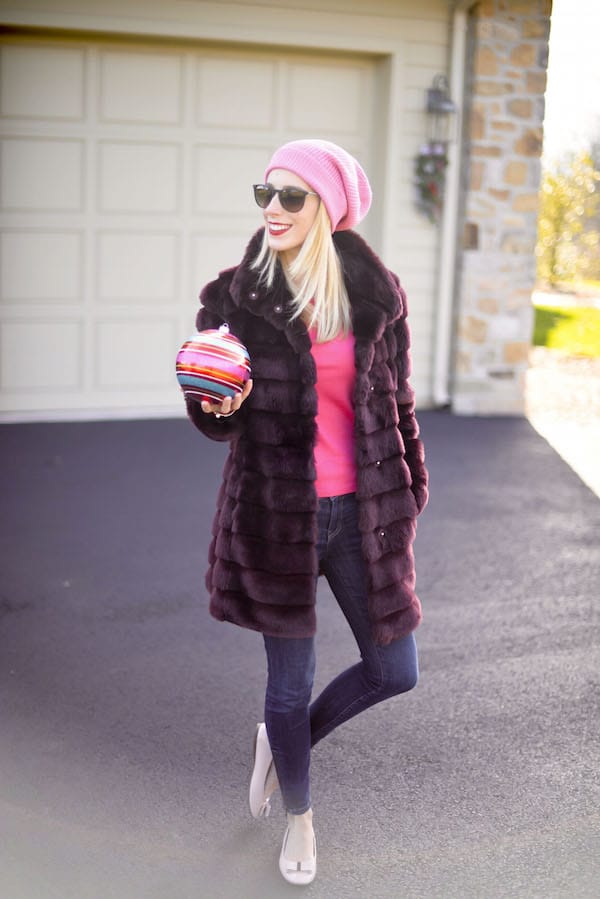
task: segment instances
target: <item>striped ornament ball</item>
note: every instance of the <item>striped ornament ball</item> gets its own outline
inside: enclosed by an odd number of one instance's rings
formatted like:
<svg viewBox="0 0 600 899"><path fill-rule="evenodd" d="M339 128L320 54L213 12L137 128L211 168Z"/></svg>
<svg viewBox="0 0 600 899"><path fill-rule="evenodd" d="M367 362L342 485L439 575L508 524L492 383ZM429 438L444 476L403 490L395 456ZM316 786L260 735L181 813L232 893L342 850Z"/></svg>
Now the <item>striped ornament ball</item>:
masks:
<svg viewBox="0 0 600 899"><path fill-rule="evenodd" d="M203 400L220 403L228 396L235 396L243 391L244 386L250 377L251 371L249 354L247 349L241 341L229 332L229 327L225 324L217 330L205 330L192 335L183 345L177 355L176 362L176 376L185 397L199 402Z"/></svg>

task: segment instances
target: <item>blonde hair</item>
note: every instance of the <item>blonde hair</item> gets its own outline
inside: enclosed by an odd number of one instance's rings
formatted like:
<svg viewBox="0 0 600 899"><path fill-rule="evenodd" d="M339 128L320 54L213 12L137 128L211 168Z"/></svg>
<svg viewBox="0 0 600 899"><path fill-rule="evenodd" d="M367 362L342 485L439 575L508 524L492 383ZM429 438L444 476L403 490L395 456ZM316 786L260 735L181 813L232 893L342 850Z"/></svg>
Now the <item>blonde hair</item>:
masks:
<svg viewBox="0 0 600 899"><path fill-rule="evenodd" d="M259 271L261 280L267 287L271 287L274 281L278 261L280 261L287 284L293 298L292 320L309 312L307 326L317 328L317 342L324 342L349 333L351 328L350 304L344 281L341 262L332 239L330 219L323 203L321 202L314 222L295 259L288 266L277 252L269 247L267 229L264 234L261 248L251 267Z"/></svg>

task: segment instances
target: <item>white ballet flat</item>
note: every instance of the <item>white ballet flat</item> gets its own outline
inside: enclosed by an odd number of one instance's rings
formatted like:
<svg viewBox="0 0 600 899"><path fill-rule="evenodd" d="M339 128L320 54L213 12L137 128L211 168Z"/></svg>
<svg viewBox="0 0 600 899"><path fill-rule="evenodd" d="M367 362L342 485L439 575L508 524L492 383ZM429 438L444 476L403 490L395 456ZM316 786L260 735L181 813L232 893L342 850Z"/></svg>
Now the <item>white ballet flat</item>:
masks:
<svg viewBox="0 0 600 899"><path fill-rule="evenodd" d="M289 883L295 885L302 886L310 884L315 879L317 866L316 857L316 840L313 834L312 849L312 856L308 859L304 859L299 861L288 859L285 854L290 831L289 825L285 832L279 860L279 865L280 871L284 879Z"/></svg>
<svg viewBox="0 0 600 899"><path fill-rule="evenodd" d="M257 726L254 738L254 765L250 784L249 797L250 812L254 818L268 817L271 810L270 798L278 786L278 782L265 724L260 722Z"/></svg>

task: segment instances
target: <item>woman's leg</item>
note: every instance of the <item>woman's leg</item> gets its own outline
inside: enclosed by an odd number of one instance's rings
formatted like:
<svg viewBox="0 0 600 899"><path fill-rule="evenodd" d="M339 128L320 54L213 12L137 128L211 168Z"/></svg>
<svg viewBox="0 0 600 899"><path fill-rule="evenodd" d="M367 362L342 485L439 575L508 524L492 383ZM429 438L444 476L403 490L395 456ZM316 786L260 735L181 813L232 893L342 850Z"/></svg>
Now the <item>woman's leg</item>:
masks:
<svg viewBox="0 0 600 899"><path fill-rule="evenodd" d="M321 567L340 606L353 632L360 651L361 661L340 674L330 683L310 706L311 746L315 744L338 726L378 702L413 688L418 681L418 664L416 644L412 634L384 646L377 645L372 638L367 606L367 568L362 554L361 539L357 519L357 503L353 494L324 501L329 504L329 521L326 541L321 541L319 546Z"/></svg>
<svg viewBox="0 0 600 899"><path fill-rule="evenodd" d="M289 638L265 636L264 640L267 655L268 675L265 702L265 723L285 808L292 815L303 815L311 806L309 770L310 765L311 732L309 708L315 669L314 639L310 638Z"/></svg>

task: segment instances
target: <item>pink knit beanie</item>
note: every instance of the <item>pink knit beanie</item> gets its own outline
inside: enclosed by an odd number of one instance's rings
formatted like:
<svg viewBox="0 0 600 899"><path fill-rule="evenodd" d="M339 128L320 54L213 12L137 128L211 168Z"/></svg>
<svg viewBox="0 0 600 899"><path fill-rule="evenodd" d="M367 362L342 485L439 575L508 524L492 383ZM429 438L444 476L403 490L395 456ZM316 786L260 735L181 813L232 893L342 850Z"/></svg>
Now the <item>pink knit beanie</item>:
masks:
<svg viewBox="0 0 600 899"><path fill-rule="evenodd" d="M367 213L371 204L372 194L366 174L356 159L339 146L329 141L317 139L306 139L286 143L275 152L265 172L265 182L273 169L285 169L299 176L321 197L330 218L332 231L350 229L360 222Z"/></svg>

